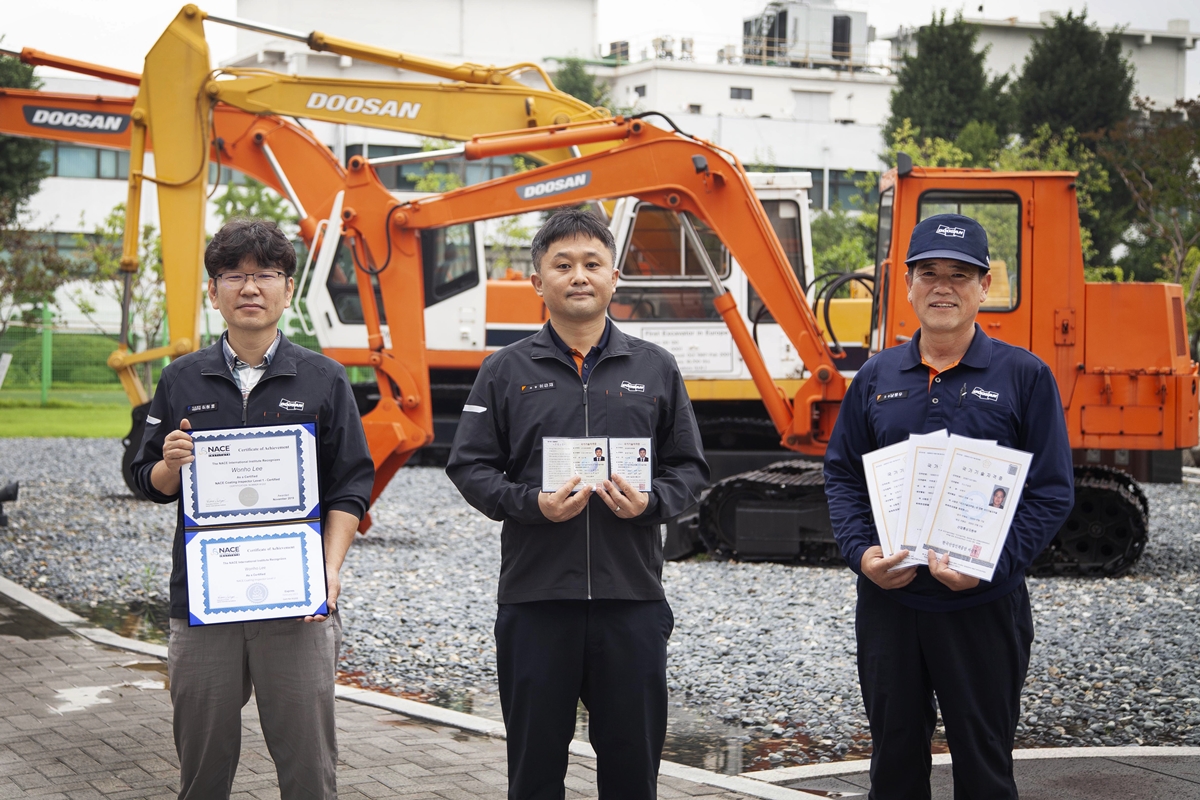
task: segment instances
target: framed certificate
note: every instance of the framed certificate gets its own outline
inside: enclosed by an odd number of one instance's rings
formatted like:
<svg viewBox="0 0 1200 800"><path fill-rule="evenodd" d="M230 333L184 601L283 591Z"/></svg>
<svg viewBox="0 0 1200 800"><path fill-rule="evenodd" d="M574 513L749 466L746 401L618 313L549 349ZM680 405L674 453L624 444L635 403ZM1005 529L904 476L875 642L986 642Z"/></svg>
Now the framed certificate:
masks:
<svg viewBox="0 0 1200 800"><path fill-rule="evenodd" d="M327 614L323 540L319 521L246 528L211 528L185 532L185 551L188 567L189 624L198 625Z"/></svg>
<svg viewBox="0 0 1200 800"><path fill-rule="evenodd" d="M185 527L239 524L259 524L265 522L320 518L315 423L243 428L196 431L192 434L195 460L183 468L182 483Z"/></svg>
<svg viewBox="0 0 1200 800"><path fill-rule="evenodd" d="M194 461L183 468L181 478L190 626L328 614L315 423L193 431Z"/></svg>

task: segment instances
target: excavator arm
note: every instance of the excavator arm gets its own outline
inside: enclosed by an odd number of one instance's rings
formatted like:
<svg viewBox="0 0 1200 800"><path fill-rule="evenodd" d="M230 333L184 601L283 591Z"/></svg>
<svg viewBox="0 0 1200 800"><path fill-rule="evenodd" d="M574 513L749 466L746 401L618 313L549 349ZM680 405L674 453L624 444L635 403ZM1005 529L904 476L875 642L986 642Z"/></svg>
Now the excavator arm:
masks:
<svg viewBox="0 0 1200 800"><path fill-rule="evenodd" d="M467 158L481 158L540 149L616 142L615 148L394 207L384 222L394 227L392 258L419 257L418 231L605 198L633 196L661 207L696 215L722 239L812 373L789 400L773 381L731 295L726 293L710 264L707 269L717 296L715 304L726 322L785 446L811 455L822 454L846 385L784 252L739 162L731 153L703 140L657 128L642 120L620 118L476 137L466 146ZM384 283L386 272L379 276L388 319L400 319L391 304L399 299ZM350 174L362 166L351 159Z"/></svg>

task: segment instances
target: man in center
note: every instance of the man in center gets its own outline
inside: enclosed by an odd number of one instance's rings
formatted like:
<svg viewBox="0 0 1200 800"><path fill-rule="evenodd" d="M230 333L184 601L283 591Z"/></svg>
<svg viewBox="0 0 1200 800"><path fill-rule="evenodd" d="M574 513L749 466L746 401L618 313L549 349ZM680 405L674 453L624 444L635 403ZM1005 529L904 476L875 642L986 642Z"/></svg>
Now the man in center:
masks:
<svg viewBox="0 0 1200 800"><path fill-rule="evenodd" d="M589 710L589 738L597 754L597 780L600 799L656 798L658 768L667 727L666 646L674 623L661 583L663 559L659 524L692 506L709 479L695 418L675 360L665 349L622 333L605 315L618 279L614 238L606 226L592 214L574 209L556 212L533 238L531 280L550 317L540 332L493 354L482 365L455 436L447 472L467 501L488 517L503 522L496 636L499 689L507 733L510 799L561 799L579 699ZM576 476L552 493L541 492L543 437L610 437L650 438L652 492L638 492L618 473L591 489Z"/></svg>

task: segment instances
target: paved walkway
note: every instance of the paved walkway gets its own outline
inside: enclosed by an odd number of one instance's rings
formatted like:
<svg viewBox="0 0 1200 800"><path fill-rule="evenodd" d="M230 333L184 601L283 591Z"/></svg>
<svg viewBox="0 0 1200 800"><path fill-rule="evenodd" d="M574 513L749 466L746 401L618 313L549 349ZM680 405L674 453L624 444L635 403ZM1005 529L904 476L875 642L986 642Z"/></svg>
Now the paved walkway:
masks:
<svg viewBox="0 0 1200 800"><path fill-rule="evenodd" d="M161 661L98 645L76 636L0 595L0 749L0 799L173 798L178 790L178 767L173 744L165 669ZM411 719L391 712L344 701L336 704L339 734L338 795L346 799L399 797L409 800L498 800L506 796L505 747L501 740ZM244 710L243 753L232 794L239 800L266 800L279 797L273 765L268 756L253 701ZM731 800L747 796L677 778L663 777L659 789L661 798L703 796ZM596 797L594 760L572 756L567 779L567 798Z"/></svg>
<svg viewBox="0 0 1200 800"><path fill-rule="evenodd" d="M0 579L0 588L39 609L37 614L0 592L0 754L0 799L174 798L177 791L177 769L170 722L170 704L160 647L123 641L108 632L79 627L74 616ZM468 732L495 730L497 723L343 686L337 708L339 735L338 779L340 798L407 798L411 800L499 800L506 796L504 743L495 737ZM1017 783L1024 800L1200 800L1200 748L1084 748L1071 750L1015 752ZM709 797L720 800L866 796L870 781L862 761L773 770L742 777L723 776L664 762L658 793L663 798ZM252 701L244 711L243 752L232 795L239 800L273 800L280 796ZM584 755L572 755L567 781L567 798L596 797L594 760ZM933 798L953 797L950 757L934 756ZM575 743L574 753L587 753L587 744ZM142 654L105 645L142 648ZM406 716L435 717L448 725ZM73 627L78 637L51 619Z"/></svg>

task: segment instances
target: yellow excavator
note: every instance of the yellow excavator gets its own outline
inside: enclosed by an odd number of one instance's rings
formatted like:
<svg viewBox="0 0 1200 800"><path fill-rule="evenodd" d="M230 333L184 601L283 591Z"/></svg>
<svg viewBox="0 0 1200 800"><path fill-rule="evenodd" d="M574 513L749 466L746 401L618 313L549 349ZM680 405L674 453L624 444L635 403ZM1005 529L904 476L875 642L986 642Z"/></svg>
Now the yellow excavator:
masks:
<svg viewBox="0 0 1200 800"><path fill-rule="evenodd" d="M604 119L610 114L557 90L541 66L526 63L500 68L467 63L455 65L314 32L308 34L208 14L192 4L184 6L148 54L131 114L131 151L124 248L121 263L128 287L137 268L137 236L143 182L150 181L157 186L162 232L162 258L166 283L170 344L134 354L128 346L127 288L119 349L110 359L135 407L148 400L132 369L136 364L190 352L198 347L198 318L202 297L198 271L203 257L196 247L204 242L205 193L195 189L207 183L211 145L219 158L223 143L213 141L212 110L220 103L257 115L291 116L402 131L442 139L465 140L478 133ZM202 25L205 20L304 42L311 48L442 78L446 83L386 82L286 75L259 69L212 68ZM302 234L310 241L335 198L326 197L319 208L301 201L294 185L302 176L286 176L265 137L259 144L300 216ZM537 161L551 162L605 147L588 146L574 150L569 146L530 154ZM147 136L176 145L156 154L154 177L144 173Z"/></svg>

